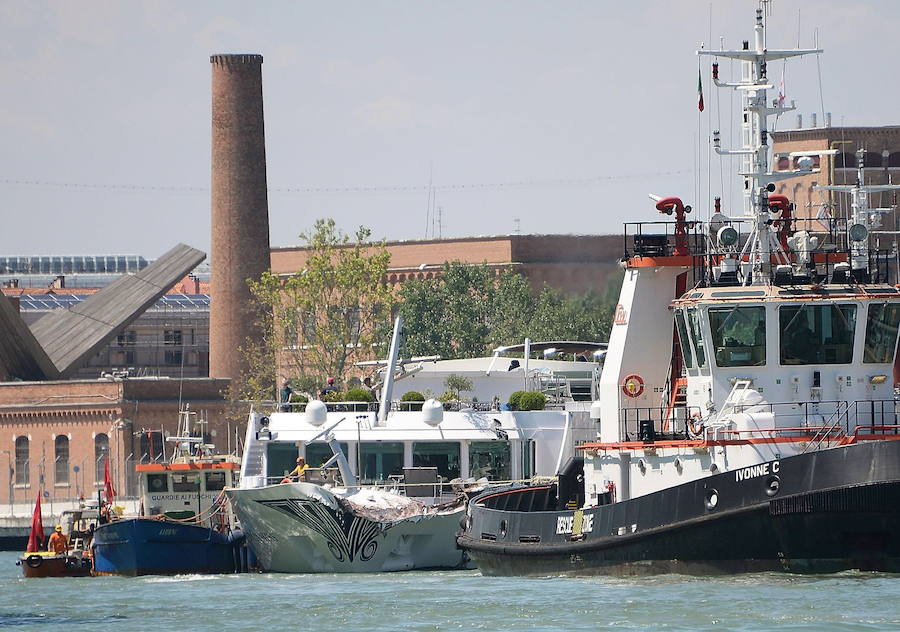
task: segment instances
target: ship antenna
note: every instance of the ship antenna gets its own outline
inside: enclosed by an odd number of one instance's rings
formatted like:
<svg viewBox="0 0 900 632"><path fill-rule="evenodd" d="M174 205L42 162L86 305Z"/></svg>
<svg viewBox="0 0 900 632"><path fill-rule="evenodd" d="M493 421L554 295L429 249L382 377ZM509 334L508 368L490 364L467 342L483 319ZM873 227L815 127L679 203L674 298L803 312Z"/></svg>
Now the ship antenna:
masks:
<svg viewBox="0 0 900 632"><path fill-rule="evenodd" d="M769 195L776 191L776 182L786 178L812 172L810 164L798 170L773 172L770 168L769 117L795 109L793 101L789 107L777 100L770 104L767 99L768 90L773 88L768 79L768 65L771 61L823 52L818 49L803 49L769 50L766 45L764 16L770 9L769 0L762 0L756 14L753 42L745 40L741 48L736 50L699 50L696 54L730 59L740 61L743 66L739 81L723 81L718 77L717 66L713 66L713 84L717 87L733 88L742 95L741 147L733 149L722 149L720 131L713 131L714 150L721 155L735 155L740 157L739 170L744 182L743 214L751 224L750 235L740 254L750 262L751 273L743 278L743 284L768 284L771 277L772 260L790 263L772 228L772 218L770 212Z"/></svg>

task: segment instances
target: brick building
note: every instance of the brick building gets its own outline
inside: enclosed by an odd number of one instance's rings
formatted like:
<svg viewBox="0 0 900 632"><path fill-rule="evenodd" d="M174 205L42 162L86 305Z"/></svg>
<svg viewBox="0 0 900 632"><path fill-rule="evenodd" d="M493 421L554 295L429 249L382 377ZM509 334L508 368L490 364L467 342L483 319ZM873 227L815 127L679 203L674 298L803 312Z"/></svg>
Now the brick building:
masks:
<svg viewBox="0 0 900 632"><path fill-rule="evenodd" d="M388 283L398 285L409 279L428 279L440 274L440 269L445 262L459 261L470 264L485 264L498 270L514 269L525 275L535 290L539 291L545 284L571 294L582 294L592 290L599 292L605 291L609 275L618 271L618 261L623 251L623 238L618 235L502 235L493 236L424 240L388 241L386 246L391 255ZM271 256L272 271L277 274L291 274L303 269L306 258L305 247L272 247Z"/></svg>
<svg viewBox="0 0 900 632"><path fill-rule="evenodd" d="M134 495L137 489L132 466L159 457L164 449L171 454L171 446L163 444L165 436L176 434L180 401L190 402L192 410L209 421L204 431L222 453L234 448L237 436L243 437L243 426L226 419L226 403L221 393L227 386L228 380L201 378L178 380L162 378L137 378L120 380L79 380L0 383L0 504L31 503L41 487L56 501L95 496L103 481L105 460L109 459L111 476L120 495Z"/></svg>
<svg viewBox="0 0 900 632"><path fill-rule="evenodd" d="M797 159L777 154L815 150L836 150L838 154L814 158L814 166L820 172L787 179L779 183L776 192L787 196L795 205L796 216L813 219L827 217L848 218L850 211L850 200L848 195L835 192L813 190L814 185L834 185L855 184L857 177L857 150L864 150L865 184L900 183L900 125L873 127L811 127L773 132L775 160L774 168L777 172L796 168ZM892 192L874 193L870 202L872 207L896 207L896 194ZM883 227L887 230L897 230L896 210L883 219ZM797 228L806 228L802 223Z"/></svg>

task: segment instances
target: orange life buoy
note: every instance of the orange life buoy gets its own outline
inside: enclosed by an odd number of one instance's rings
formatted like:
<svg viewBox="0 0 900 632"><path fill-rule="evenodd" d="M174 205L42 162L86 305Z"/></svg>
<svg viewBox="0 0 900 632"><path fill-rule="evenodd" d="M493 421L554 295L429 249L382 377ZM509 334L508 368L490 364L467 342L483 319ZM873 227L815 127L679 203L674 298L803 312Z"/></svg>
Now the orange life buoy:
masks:
<svg viewBox="0 0 900 632"><path fill-rule="evenodd" d="M644 382L640 375L634 374L630 374L625 377L622 382L622 390L625 395L632 398L638 398L644 391Z"/></svg>
<svg viewBox="0 0 900 632"><path fill-rule="evenodd" d="M705 424L699 413L694 413L691 417L687 425L687 430L689 437L694 439L703 437L705 430Z"/></svg>

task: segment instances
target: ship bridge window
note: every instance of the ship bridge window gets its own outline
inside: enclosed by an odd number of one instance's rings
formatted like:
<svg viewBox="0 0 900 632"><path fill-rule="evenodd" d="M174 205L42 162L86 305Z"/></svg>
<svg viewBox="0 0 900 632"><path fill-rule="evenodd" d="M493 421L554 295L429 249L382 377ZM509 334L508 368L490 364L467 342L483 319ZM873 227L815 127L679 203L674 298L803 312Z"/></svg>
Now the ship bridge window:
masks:
<svg viewBox="0 0 900 632"><path fill-rule="evenodd" d="M781 334L780 345L780 364L789 365L816 364L847 364L852 362L856 311L856 305L832 305L783 306L779 308L779 320Z"/></svg>
<svg viewBox="0 0 900 632"><path fill-rule="evenodd" d="M705 349L705 345L702 334L701 319L701 314L699 310L691 307L688 311L688 321L690 333L696 354L697 366L702 369L707 367Z"/></svg>
<svg viewBox="0 0 900 632"><path fill-rule="evenodd" d="M709 309L709 320L716 363L718 367L759 366L766 364L766 353L765 308L761 306L749 307L713 308Z"/></svg>
<svg viewBox="0 0 900 632"><path fill-rule="evenodd" d="M333 456L333 452L328 444L324 442L315 442L306 444L305 449L305 459L307 464L313 468L319 468ZM345 457L349 459L348 444L345 442L339 442L339 446Z"/></svg>
<svg viewBox="0 0 900 632"><path fill-rule="evenodd" d="M477 478L486 477L491 480L507 481L511 479L511 449L508 441L473 441L469 447L469 457L472 477Z"/></svg>
<svg viewBox="0 0 900 632"><path fill-rule="evenodd" d="M379 442L375 443L361 443L360 448L360 458L363 469L361 477L367 481L386 481L390 475L403 475L404 446L402 442Z"/></svg>
<svg viewBox="0 0 900 632"><path fill-rule="evenodd" d="M675 316L677 331L682 354L683 361L686 368L690 369L694 369L693 356L693 352L690 345L683 310L678 309Z"/></svg>
<svg viewBox="0 0 900 632"><path fill-rule="evenodd" d="M892 363L897 342L898 326L900 322L900 304L894 303L872 303L868 306L865 341L863 356L863 363Z"/></svg>
<svg viewBox="0 0 900 632"><path fill-rule="evenodd" d="M195 492L200 490L200 482L199 475L195 473L173 473L171 477L172 479L172 492Z"/></svg>
<svg viewBox="0 0 900 632"><path fill-rule="evenodd" d="M413 467L436 467L440 476L447 480L451 480L460 476L460 444L456 442L413 442Z"/></svg>

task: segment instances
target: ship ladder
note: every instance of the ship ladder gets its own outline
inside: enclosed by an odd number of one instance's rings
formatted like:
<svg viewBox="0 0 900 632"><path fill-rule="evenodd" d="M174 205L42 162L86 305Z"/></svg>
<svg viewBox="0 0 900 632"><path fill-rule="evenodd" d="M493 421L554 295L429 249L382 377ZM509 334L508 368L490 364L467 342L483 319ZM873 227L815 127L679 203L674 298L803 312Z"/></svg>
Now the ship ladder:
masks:
<svg viewBox="0 0 900 632"><path fill-rule="evenodd" d="M685 413L686 420L687 384L687 377L679 377L670 381L670 390L667 407L663 420L663 432L678 431L676 411L681 410Z"/></svg>

